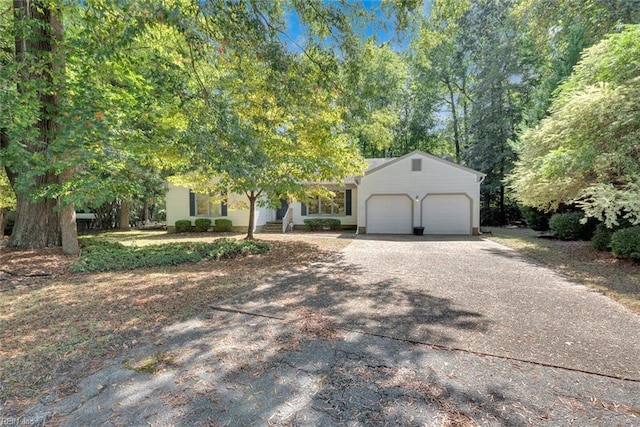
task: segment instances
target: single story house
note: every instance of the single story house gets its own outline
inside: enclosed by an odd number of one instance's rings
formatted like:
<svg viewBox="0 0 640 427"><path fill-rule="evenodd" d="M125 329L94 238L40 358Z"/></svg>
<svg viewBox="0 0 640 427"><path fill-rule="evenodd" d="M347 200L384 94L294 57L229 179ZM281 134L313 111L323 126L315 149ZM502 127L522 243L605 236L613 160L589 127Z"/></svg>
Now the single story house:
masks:
<svg viewBox="0 0 640 427"><path fill-rule="evenodd" d="M320 198L304 203L284 200L280 209L257 207L255 228L258 232L265 224L285 219L284 229L287 225L302 226L306 218L323 217L339 219L343 227L356 229L360 234L412 234L415 227L422 227L425 234L477 235L479 231L480 186L485 174L418 150L397 158L367 159L369 166L364 175L349 177L344 182L323 184L335 193L334 198ZM246 199L240 195L228 195L227 203L211 203L209 196L192 193L188 188L169 185L166 201L167 223L171 227L177 220L188 219L193 221L200 217L230 219L235 227L248 227L249 209L231 209L235 201Z"/></svg>

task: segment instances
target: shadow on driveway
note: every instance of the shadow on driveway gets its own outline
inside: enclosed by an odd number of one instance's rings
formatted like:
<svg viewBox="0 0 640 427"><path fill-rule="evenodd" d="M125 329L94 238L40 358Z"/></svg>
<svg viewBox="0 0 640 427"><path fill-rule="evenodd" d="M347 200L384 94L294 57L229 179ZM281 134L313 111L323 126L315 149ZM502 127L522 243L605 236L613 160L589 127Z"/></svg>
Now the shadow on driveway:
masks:
<svg viewBox="0 0 640 427"><path fill-rule="evenodd" d="M275 278L264 286L225 301L224 306L248 312L288 317L291 310L303 308L320 312L329 317L341 328L371 332L409 340L420 340L445 346L452 344L452 340L446 330L455 329L480 332L486 331L489 320L477 312L458 309L451 300L432 295L426 290L400 286L400 280L394 278L377 281L355 282L353 278L365 274L358 266L337 260L331 264L317 264L306 270L297 271Z"/></svg>
<svg viewBox="0 0 640 427"><path fill-rule="evenodd" d="M450 242L461 241L477 242L484 240L479 236L455 235L403 235L381 234L359 234L353 236L360 240L382 241L403 242L430 241L434 242L441 241L452 241Z"/></svg>
<svg viewBox="0 0 640 427"><path fill-rule="evenodd" d="M487 333L493 322L478 311L462 309L455 301L418 288L403 285L403 279L358 280L369 273L366 267L348 262L343 254L330 263L318 263L279 274L260 287L222 302L196 318L167 327L155 344L135 349L79 384L79 392L64 399L54 396L32 409L26 417L55 413L65 425L212 425L216 426L275 425L353 425L509 426L574 424L579 425L632 425L640 411L640 384L514 360L443 349L411 342L416 335L429 342L447 345L456 342L456 331L465 331L480 335ZM146 372L131 367L149 366L149 360L155 361Z"/></svg>

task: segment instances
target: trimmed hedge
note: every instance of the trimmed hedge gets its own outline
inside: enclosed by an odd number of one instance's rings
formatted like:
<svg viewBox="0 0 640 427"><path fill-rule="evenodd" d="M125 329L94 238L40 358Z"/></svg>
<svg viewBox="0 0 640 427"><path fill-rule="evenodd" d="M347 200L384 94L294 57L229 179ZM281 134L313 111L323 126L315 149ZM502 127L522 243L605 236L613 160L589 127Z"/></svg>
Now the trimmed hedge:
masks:
<svg viewBox="0 0 640 427"><path fill-rule="evenodd" d="M195 230L199 232L207 232L210 227L212 222L210 219L206 218L199 218L195 220Z"/></svg>
<svg viewBox="0 0 640 427"><path fill-rule="evenodd" d="M640 261L640 226L635 226L633 227L627 228L616 231L612 234L610 243L612 252L615 257Z"/></svg>
<svg viewBox="0 0 640 427"><path fill-rule="evenodd" d="M134 246L125 246L119 243L110 242L93 238L82 240L82 254L70 269L75 272L125 270L138 268L180 264L190 262L196 262L206 259L226 259L248 254L257 254L264 253L270 250L268 243L252 241L231 239L219 239L212 243L192 242L171 243L138 247Z"/></svg>
<svg viewBox="0 0 640 427"><path fill-rule="evenodd" d="M341 230L341 224L340 220L331 218L313 218L304 220L305 228L308 231L316 231L328 229L334 231Z"/></svg>
<svg viewBox="0 0 640 427"><path fill-rule="evenodd" d="M624 219L618 219L619 223L608 229L603 223L598 224L594 233L592 240L592 244L595 249L602 251L611 251L611 238L614 233L619 230L632 227L631 221Z"/></svg>
<svg viewBox="0 0 640 427"><path fill-rule="evenodd" d="M187 232L191 230L191 221L189 220L179 220L175 222L175 231L178 233Z"/></svg>
<svg viewBox="0 0 640 427"><path fill-rule="evenodd" d="M586 224L582 224L581 221L584 217L583 212L568 212L555 214L549 219L549 228L554 232L555 236L562 240L590 240L592 237L595 229L596 223L593 219L589 219Z"/></svg>
<svg viewBox="0 0 640 427"><path fill-rule="evenodd" d="M591 241L594 248L599 251L611 251L611 238L614 232L614 230L607 227L605 224L602 223L597 226Z"/></svg>
<svg viewBox="0 0 640 427"><path fill-rule="evenodd" d="M215 222L214 231L219 232L228 232L232 231L232 221L228 219L216 219Z"/></svg>

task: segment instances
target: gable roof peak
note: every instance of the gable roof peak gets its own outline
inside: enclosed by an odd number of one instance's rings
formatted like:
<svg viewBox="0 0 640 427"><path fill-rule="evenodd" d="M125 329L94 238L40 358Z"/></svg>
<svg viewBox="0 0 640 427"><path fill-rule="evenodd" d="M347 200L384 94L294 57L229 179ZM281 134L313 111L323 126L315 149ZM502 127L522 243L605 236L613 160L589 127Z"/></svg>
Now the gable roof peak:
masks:
<svg viewBox="0 0 640 427"><path fill-rule="evenodd" d="M365 159L370 166L364 174L368 175L399 161L417 155L425 157L468 172L483 178L486 174L456 163L450 158L439 157L432 155L420 150L415 150L400 157L393 158Z"/></svg>

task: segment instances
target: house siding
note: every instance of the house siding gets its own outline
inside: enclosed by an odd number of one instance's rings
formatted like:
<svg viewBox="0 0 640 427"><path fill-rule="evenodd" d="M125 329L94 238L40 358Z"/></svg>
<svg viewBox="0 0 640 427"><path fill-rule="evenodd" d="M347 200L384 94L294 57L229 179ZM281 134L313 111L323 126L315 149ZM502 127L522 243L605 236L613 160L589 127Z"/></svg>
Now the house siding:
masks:
<svg viewBox="0 0 640 427"><path fill-rule="evenodd" d="M169 182L166 196L167 216L167 225L171 227L178 220L190 219L193 224L196 219L201 217L191 215L189 203L190 197L190 193L189 188L174 185ZM241 203L245 203L248 207L248 201L244 195L234 194L227 195L227 216L213 216L209 217L212 221L218 218L223 218L231 220L234 227L247 227L249 220L249 210L245 208L233 208ZM256 227L262 226L275 218L273 210L258 206L256 209Z"/></svg>
<svg viewBox="0 0 640 427"><path fill-rule="evenodd" d="M394 162L390 162L362 177L358 190L358 228L366 231L366 204L362 201L378 194L383 195L406 194L419 202L413 204L413 226L419 228L422 217L420 201L429 194L465 194L472 200L471 227L479 228L479 175L473 172L419 153L415 153L411 155ZM422 159L421 171L412 171L413 159Z"/></svg>

